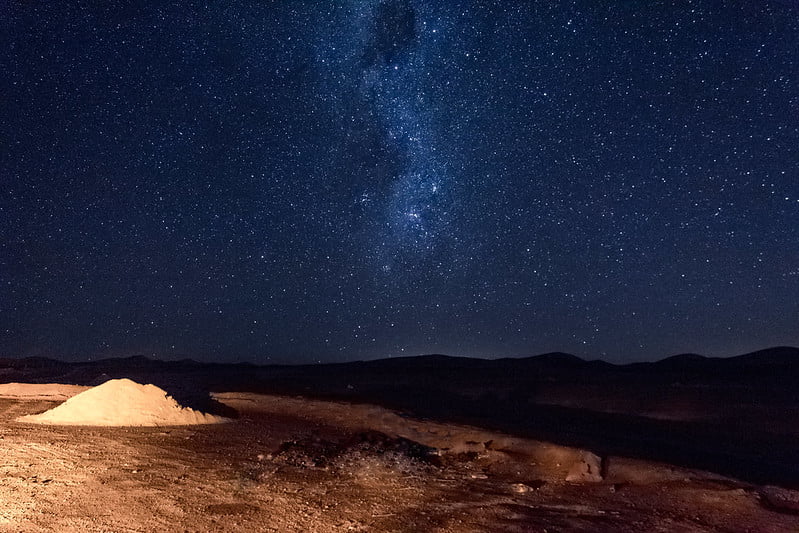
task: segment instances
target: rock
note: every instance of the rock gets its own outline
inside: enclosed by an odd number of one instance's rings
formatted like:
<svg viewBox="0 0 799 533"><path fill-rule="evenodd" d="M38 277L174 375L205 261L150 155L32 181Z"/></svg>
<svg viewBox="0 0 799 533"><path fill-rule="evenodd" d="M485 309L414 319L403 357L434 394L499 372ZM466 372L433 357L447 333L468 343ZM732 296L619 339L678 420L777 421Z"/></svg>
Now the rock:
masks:
<svg viewBox="0 0 799 533"><path fill-rule="evenodd" d="M597 455L587 451L581 453L580 459L570 468L565 481L581 483L600 482L603 480L602 473L602 459Z"/></svg>
<svg viewBox="0 0 799 533"><path fill-rule="evenodd" d="M515 493L521 494L536 490L545 485L545 482L541 480L534 480L529 482L523 483L515 483L510 486L511 491Z"/></svg>
<svg viewBox="0 0 799 533"><path fill-rule="evenodd" d="M767 486L761 488L758 492L760 497L760 501L765 507L784 514L799 515L799 491L791 490L773 486Z"/></svg>
<svg viewBox="0 0 799 533"><path fill-rule="evenodd" d="M469 440L463 440L465 441L454 442L450 447L446 449L447 453L454 454L473 454L478 455L484 453L487 449L486 443Z"/></svg>
<svg viewBox="0 0 799 533"><path fill-rule="evenodd" d="M512 492L519 493L525 493L529 492L530 488L526 485L522 483L516 483L511 485L511 488Z"/></svg>

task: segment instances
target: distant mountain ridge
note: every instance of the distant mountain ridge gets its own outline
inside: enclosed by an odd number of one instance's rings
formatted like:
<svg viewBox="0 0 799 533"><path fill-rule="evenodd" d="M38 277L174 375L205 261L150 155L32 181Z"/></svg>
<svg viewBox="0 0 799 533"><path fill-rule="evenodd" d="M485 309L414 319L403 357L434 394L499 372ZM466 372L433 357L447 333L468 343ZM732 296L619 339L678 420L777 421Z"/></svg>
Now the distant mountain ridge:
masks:
<svg viewBox="0 0 799 533"><path fill-rule="evenodd" d="M530 356L488 359L440 354L430 354L414 356L392 357L372 360L314 364L302 363L296 365L286 364L261 364L248 362L234 363L201 362L188 358L177 360L162 360L141 355L72 362L66 362L53 358L38 356L17 358L11 357L0 358L0 368L35 368L92 366L99 368L145 368L161 367L166 368L224 366L270 367L299 367L326 366L345 367L355 365L363 365L368 367L437 368L454 366L471 368L526 367L579 368L584 367L673 369L706 368L710 366L719 366L728 368L741 367L774 367L799 366L799 347L777 346L729 357L711 357L693 353L676 354L656 361L616 364L599 359L587 360L566 352L552 352Z"/></svg>

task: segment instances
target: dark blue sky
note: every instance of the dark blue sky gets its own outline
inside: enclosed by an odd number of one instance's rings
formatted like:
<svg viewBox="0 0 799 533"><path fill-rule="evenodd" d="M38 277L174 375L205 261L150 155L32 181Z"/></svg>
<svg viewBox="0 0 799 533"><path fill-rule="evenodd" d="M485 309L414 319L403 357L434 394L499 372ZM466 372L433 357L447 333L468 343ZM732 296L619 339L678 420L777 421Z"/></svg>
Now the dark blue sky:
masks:
<svg viewBox="0 0 799 533"><path fill-rule="evenodd" d="M437 352L484 357L533 354L557 350L616 362L657 358L685 351L727 356L777 344L799 345L799 11L788 2L654 1L473 2L406 0L235 2L5 2L0 13L0 356L47 355L72 359L139 354L226 361L289 362L332 361Z"/></svg>

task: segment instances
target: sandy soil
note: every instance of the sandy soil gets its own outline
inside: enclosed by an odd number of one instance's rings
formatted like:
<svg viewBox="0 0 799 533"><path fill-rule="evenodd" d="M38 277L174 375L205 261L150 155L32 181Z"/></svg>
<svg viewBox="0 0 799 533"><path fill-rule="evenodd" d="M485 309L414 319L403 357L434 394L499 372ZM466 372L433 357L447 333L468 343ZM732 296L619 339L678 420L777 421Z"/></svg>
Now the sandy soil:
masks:
<svg viewBox="0 0 799 533"><path fill-rule="evenodd" d="M156 428L116 428L32 425L13 421L19 416L42 412L57 405L52 401L3 399L0 404L0 531L315 531L467 532L472 531L798 531L799 516L790 513L792 493L750 485L704 473L618 458L604 458L602 482L566 483L569 473L580 472L584 452L463 426L413 419L373 406L230 392L216 397L240 412L241 417L231 424Z"/></svg>
<svg viewBox="0 0 799 533"><path fill-rule="evenodd" d="M87 390L92 387L85 386L62 384L11 383L4 383L0 385L0 398L34 400L41 400L64 401L78 394Z"/></svg>
<svg viewBox="0 0 799 533"><path fill-rule="evenodd" d="M79 393L52 409L40 414L21 417L18 421L22 422L61 425L110 426L153 426L211 424L228 422L225 418L204 413L180 405L162 389L152 384L140 384L128 379L111 379L102 384Z"/></svg>

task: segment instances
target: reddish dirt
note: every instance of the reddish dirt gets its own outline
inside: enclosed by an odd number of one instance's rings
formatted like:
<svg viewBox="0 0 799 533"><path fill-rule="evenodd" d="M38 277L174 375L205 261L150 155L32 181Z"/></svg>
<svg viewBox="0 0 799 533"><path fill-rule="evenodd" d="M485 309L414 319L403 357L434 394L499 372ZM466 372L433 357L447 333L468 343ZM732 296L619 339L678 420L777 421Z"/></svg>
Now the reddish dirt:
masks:
<svg viewBox="0 0 799 533"><path fill-rule="evenodd" d="M18 416L41 412L58 404L40 400L0 399L0 531L119 532L179 531L425 532L662 531L708 532L723 531L781 532L799 531L799 518L791 508L795 492L759 487L711 474L616 457L604 458L602 482L572 483L564 481L581 456L581 451L468 427L407 418L381 407L241 393L217 395L219 400L239 411L241 417L231 424L156 428L117 428L42 426L14 422Z"/></svg>

